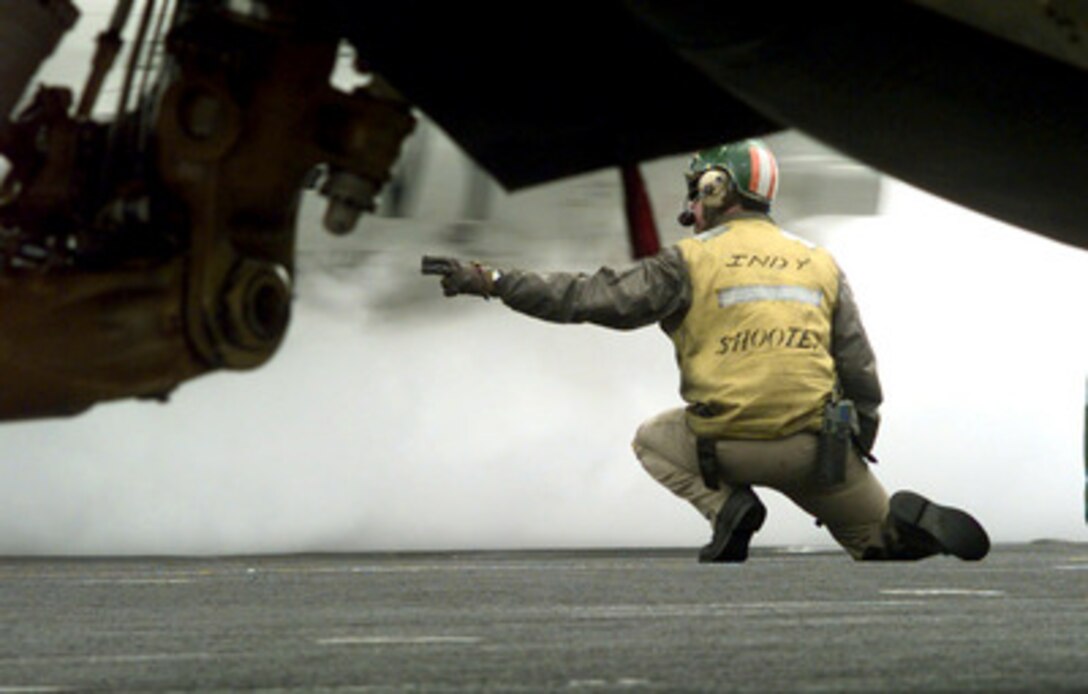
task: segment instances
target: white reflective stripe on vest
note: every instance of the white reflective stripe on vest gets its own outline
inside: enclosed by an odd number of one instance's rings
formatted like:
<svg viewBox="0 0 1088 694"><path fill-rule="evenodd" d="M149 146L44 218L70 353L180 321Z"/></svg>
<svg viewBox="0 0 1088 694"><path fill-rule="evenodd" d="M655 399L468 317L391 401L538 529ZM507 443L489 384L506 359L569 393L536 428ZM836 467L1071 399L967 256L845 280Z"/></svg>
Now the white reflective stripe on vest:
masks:
<svg viewBox="0 0 1088 694"><path fill-rule="evenodd" d="M759 301L795 301L820 306L822 299L822 294L820 290L794 285L755 285L751 286L741 286L718 290L717 294L719 307L723 308L737 304Z"/></svg>

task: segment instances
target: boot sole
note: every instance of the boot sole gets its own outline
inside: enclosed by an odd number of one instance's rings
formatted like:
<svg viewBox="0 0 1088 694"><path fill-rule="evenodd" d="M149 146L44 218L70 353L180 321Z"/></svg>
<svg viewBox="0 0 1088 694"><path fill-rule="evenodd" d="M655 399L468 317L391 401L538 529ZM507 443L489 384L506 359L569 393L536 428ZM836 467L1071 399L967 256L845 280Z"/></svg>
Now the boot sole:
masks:
<svg viewBox="0 0 1088 694"><path fill-rule="evenodd" d="M898 492L890 499L890 513L895 520L923 532L931 538L943 554L949 554L968 561L977 561L986 556L990 547L990 541L984 529L973 517L961 510L939 505L913 492Z"/></svg>
<svg viewBox="0 0 1088 694"><path fill-rule="evenodd" d="M724 545L719 549L708 556L700 556L700 563L737 563L746 561L751 538L762 526L766 517L766 507L757 499L753 497L753 502L748 509L744 510Z"/></svg>

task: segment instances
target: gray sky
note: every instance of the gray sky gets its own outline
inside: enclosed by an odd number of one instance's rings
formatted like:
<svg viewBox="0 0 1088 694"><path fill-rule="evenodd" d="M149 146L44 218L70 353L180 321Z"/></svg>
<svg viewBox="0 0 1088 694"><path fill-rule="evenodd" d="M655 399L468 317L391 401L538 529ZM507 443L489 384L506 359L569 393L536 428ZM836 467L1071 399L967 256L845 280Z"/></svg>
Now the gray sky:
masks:
<svg viewBox="0 0 1088 694"><path fill-rule="evenodd" d="M403 240L385 246L380 224L370 225L371 251L353 267L313 267L300 278L292 328L282 352L262 370L208 376L182 386L168 406L130 402L103 405L76 419L2 425L0 440L0 553L198 553L498 547L700 545L708 536L705 521L645 475L629 449L630 439L641 420L680 404L670 342L654 327L629 333L539 323L506 310L497 302L443 299L433 278L418 277L419 252L448 250L439 210ZM850 278L879 360L887 400L876 471L888 489L911 488L976 512L998 542L1046 538L1085 539L1083 433L1088 332L1077 301L1088 295L1088 256L890 182L881 217L806 220L792 230L829 246ZM499 199L494 222L504 255L524 238L522 261L540 269L588 268L623 258L624 244L615 173L605 172ZM766 492L771 517L755 544L830 545L829 537L777 494ZM653 190L659 223L670 239L684 233L672 224L681 191L678 172L675 190ZM67 43L49 78L81 83L86 71ZM86 3L79 36L93 36L111 3Z"/></svg>

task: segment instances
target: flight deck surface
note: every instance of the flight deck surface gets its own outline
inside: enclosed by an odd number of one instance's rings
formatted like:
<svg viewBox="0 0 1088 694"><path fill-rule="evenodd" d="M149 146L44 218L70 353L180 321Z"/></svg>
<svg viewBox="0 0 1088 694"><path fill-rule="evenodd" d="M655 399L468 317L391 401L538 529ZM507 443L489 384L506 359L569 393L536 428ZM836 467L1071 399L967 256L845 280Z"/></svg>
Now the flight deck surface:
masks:
<svg viewBox="0 0 1088 694"><path fill-rule="evenodd" d="M587 550L256 556L213 558L0 558L0 691L176 690L401 691L911 691L1080 690L1088 688L1088 544L1048 543L1000 545L980 564L942 557L916 563L855 563L840 552L799 552L757 547L744 565L698 565L693 550Z"/></svg>

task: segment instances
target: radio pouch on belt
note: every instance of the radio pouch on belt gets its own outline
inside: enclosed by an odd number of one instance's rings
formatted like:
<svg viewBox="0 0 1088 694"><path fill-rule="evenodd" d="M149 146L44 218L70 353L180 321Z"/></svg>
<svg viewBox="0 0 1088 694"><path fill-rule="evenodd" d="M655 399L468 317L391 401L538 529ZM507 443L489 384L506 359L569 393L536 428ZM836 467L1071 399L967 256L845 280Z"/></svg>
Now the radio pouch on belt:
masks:
<svg viewBox="0 0 1088 694"><path fill-rule="evenodd" d="M817 481L825 485L841 484L845 479L845 470L850 448L853 444L853 439L860 431L855 404L850 400L844 399L826 404L819 441L816 474Z"/></svg>
<svg viewBox="0 0 1088 694"><path fill-rule="evenodd" d="M718 465L716 447L716 441L712 439L697 438L696 443L699 468L704 484L710 489L716 490L720 488Z"/></svg>

